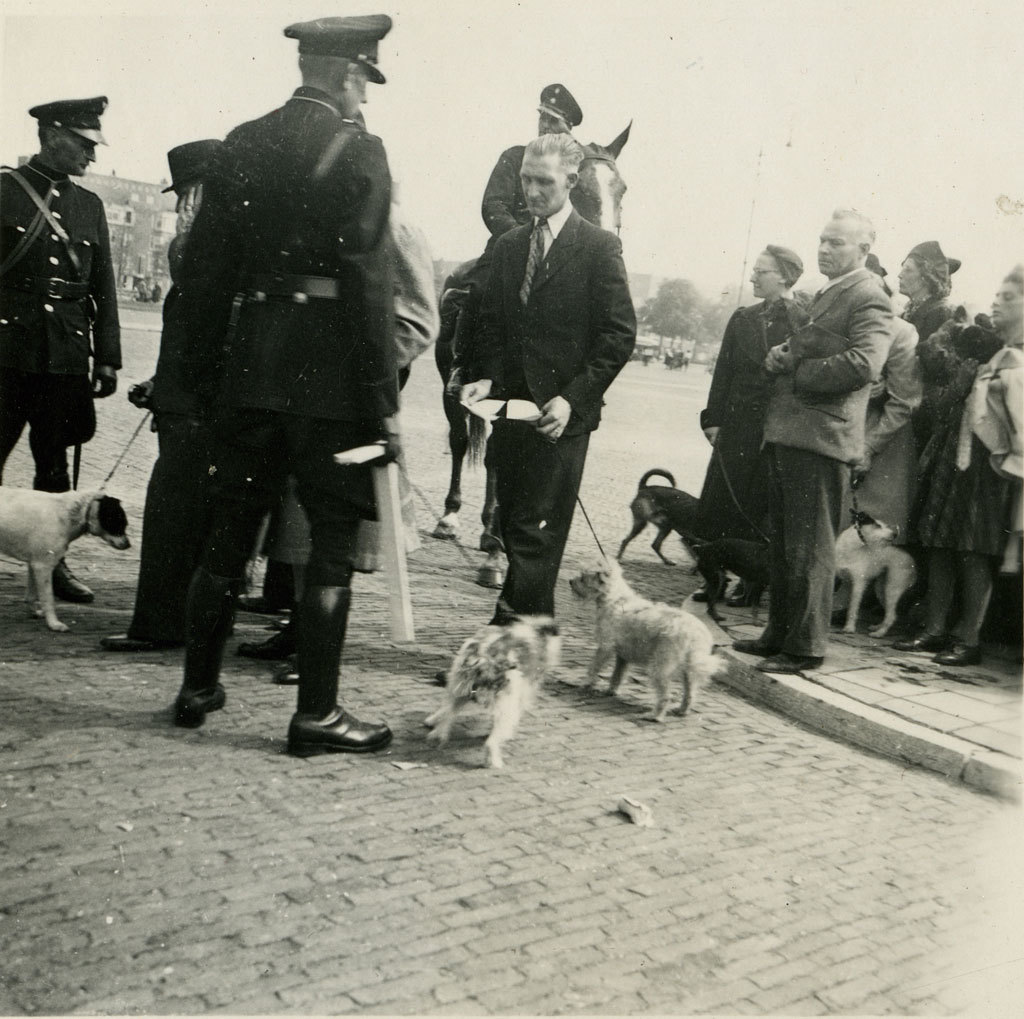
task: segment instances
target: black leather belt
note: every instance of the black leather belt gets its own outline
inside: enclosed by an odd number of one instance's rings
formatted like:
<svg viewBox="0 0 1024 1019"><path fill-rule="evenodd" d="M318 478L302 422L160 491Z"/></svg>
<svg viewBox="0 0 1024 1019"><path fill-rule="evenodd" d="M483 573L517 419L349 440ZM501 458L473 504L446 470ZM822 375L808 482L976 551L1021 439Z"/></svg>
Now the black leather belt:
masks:
<svg viewBox="0 0 1024 1019"><path fill-rule="evenodd" d="M258 274L245 279L242 290L249 299L258 301L270 298L286 298L302 303L309 299L339 300L342 296L340 282L337 278L314 276L283 274Z"/></svg>
<svg viewBox="0 0 1024 1019"><path fill-rule="evenodd" d="M0 288L16 290L40 295L55 300L80 300L88 296L90 286L84 282L33 276L12 279L3 279L0 283Z"/></svg>

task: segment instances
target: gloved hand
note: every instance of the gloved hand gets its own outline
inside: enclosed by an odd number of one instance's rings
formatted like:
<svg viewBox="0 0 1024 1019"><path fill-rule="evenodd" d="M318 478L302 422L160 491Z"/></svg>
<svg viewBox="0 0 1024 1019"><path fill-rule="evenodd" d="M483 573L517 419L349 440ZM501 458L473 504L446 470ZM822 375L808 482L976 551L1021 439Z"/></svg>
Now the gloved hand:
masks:
<svg viewBox="0 0 1024 1019"><path fill-rule="evenodd" d="M383 426L382 438L385 443L383 457L374 463L383 464L399 460L402 450L401 436L397 418L387 418L382 422Z"/></svg>
<svg viewBox="0 0 1024 1019"><path fill-rule="evenodd" d="M94 398L100 399L108 397L116 391L117 385L117 376L116 369L108 365L94 365L92 380L92 387Z"/></svg>
<svg viewBox="0 0 1024 1019"><path fill-rule="evenodd" d="M149 409L151 405L151 399L154 387L154 382L152 378L143 382L132 385L129 389L127 395L128 402L141 409Z"/></svg>

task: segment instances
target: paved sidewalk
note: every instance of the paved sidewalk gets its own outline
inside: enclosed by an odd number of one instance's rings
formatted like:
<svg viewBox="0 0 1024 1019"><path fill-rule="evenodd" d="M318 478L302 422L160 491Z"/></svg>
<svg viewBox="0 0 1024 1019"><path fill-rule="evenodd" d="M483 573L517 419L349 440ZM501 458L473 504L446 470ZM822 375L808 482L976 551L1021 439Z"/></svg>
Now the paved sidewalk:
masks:
<svg viewBox="0 0 1024 1019"><path fill-rule="evenodd" d="M798 676L763 673L753 667L759 659L729 649L732 641L756 637L763 631L764 609L759 623L752 621L751 610L721 607L724 629L708 618L702 604L687 600L686 609L701 617L716 632L716 639L743 668L733 670L722 680L739 693L847 742L933 770L976 788L1019 802L1021 794L1021 716L1022 672L1018 649L985 645L982 665L962 668L943 667L932 662L930 654L909 654L893 650L894 635L876 639L864 633L833 632L823 666Z"/></svg>

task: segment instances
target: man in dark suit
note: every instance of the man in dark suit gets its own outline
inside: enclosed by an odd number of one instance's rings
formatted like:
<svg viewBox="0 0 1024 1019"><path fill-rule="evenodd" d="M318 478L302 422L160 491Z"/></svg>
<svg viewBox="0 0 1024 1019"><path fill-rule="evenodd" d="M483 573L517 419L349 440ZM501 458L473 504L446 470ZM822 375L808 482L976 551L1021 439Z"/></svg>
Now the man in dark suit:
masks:
<svg viewBox="0 0 1024 1019"><path fill-rule="evenodd" d="M218 680L225 642L231 628L234 597L261 523L292 474L311 525L312 552L299 608L298 705L289 727L288 748L295 755L381 750L391 740L386 724L361 722L337 704L338 674L351 596L352 561L360 519L376 516L370 464L340 466L333 455L382 440L387 456L398 453L392 418L398 406L392 286L387 239L391 178L382 141L363 130L359 115L369 81L385 81L376 66L378 41L391 29L389 17L322 18L285 29L285 35L298 40L303 84L282 107L229 133L207 175L203 199L185 254L176 313L187 345L182 359L200 400L213 402L217 376L223 377L212 420L213 519L202 562L191 580L187 604L184 682L175 704L175 724L195 728L224 703L225 693Z"/></svg>
<svg viewBox="0 0 1024 1019"><path fill-rule="evenodd" d="M453 340L453 366L447 384L455 390L466 380L476 357L477 327L480 305L492 266L495 244L503 234L521 225L532 223L533 217L524 194L520 174L525 145L515 145L502 152L488 179L481 204L481 214L490 235L483 252L468 269L447 285L467 289ZM574 97L564 85L555 83L542 88L538 109L538 136L546 134L571 134L571 130L582 122L583 113ZM495 550L495 538L484 533L481 548L485 551Z"/></svg>
<svg viewBox="0 0 1024 1019"><path fill-rule="evenodd" d="M835 574L835 539L842 525L840 510L851 467L863 458L866 410L872 382L879 378L891 344L891 305L865 264L875 233L869 219L852 210L837 210L822 232L818 250L818 268L829 280L809 306L810 322L767 353L765 368L775 379L765 426L765 440L770 466L771 581L768 625L759 638L733 643L737 650L766 657L757 667L765 672L794 673L820 666L826 651Z"/></svg>
<svg viewBox="0 0 1024 1019"><path fill-rule="evenodd" d="M35 467L34 489L63 493L71 488L66 449L89 441L95 430L94 400L114 393L121 359L115 280L103 203L97 195L73 183L70 178L83 176L95 158L95 145L104 143L99 120L107 105L106 96L83 100L63 100L34 107L27 112L39 123L40 152L18 169L3 168L0 184L0 475L26 424ZM53 571L54 595L77 604L93 602L93 593L72 574L63 559Z"/></svg>
<svg viewBox="0 0 1024 1019"><path fill-rule="evenodd" d="M599 426L603 394L629 358L635 344L636 322L618 237L583 220L568 201L584 151L569 134L543 135L526 146L520 175L533 222L507 232L496 242L492 271L481 309L477 380L463 388L463 400L470 405L487 396L532 401L541 411L537 421L497 419L491 439L502 533L509 559L508 570L493 622L504 623L516 614L553 614L554 589L577 498L591 432Z"/></svg>
<svg viewBox="0 0 1024 1019"><path fill-rule="evenodd" d="M183 144L167 152L172 184L164 190L176 192L177 231L167 254L173 284L163 304L163 328L155 377L130 388L127 398L138 407L152 409L160 449L146 491L140 563L133 616L127 633L100 638L103 649L116 652L143 652L181 646L184 642L185 602L190 580L203 548L209 516L209 450L202 409L197 398L182 382L182 350L186 341L174 308L181 297L179 274L192 222L201 204L204 174L221 146L220 140L210 139Z"/></svg>

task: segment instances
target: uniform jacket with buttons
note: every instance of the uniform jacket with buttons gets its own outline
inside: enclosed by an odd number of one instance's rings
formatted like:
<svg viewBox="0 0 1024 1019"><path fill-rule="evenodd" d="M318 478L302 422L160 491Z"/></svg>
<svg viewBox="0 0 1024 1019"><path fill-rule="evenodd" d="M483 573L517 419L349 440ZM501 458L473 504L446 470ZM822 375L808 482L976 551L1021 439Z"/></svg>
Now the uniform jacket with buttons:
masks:
<svg viewBox="0 0 1024 1019"><path fill-rule="evenodd" d="M190 234L181 270L180 295L174 307L175 323L188 346L182 353L189 385L208 399L220 377L220 402L230 406L267 409L336 420L378 419L396 412L398 391L394 343L394 314L389 248L390 175L382 141L342 116L328 94L302 86L283 107L231 131L205 179L203 201ZM337 281L339 299L265 297L251 284L254 277L282 275L329 277ZM231 323L235 296L245 294Z"/></svg>
<svg viewBox="0 0 1024 1019"><path fill-rule="evenodd" d="M101 198L33 158L29 163L13 171L29 184L46 204L68 235L81 267L76 270L60 238L44 220L41 230L22 258L0 279L0 366L37 374L86 375L90 369L90 354L97 365L121 368L120 336L115 285L106 218ZM41 215L33 202L9 172L0 176L0 263L6 258ZM88 297L83 300L59 300L2 285L30 277L51 278L88 283Z"/></svg>
<svg viewBox="0 0 1024 1019"><path fill-rule="evenodd" d="M532 218L527 206L520 177L520 172L526 146L518 145L505 150L498 159L486 185L481 207L482 217L491 235L488 247L492 247L495 240L504 233L518 226L531 222Z"/></svg>
<svg viewBox="0 0 1024 1019"><path fill-rule="evenodd" d="M525 308L519 296L527 265L532 225L524 225L503 235L495 244L493 268L481 308L477 377L492 379L492 397L530 398L539 408L556 396L566 398L573 410L564 435L580 434L598 428L604 392L628 360L636 342L636 319L618 237L584 220L574 209L557 235L535 275Z"/></svg>
<svg viewBox="0 0 1024 1019"><path fill-rule="evenodd" d="M851 464L864 456L866 414L871 382L880 378L891 345L893 317L889 300L870 271L863 268L816 296L807 310L812 324L827 332L836 349L821 350L818 357L812 348L795 356L793 370L776 376L765 425L764 441L814 452ZM800 349L799 340L791 337L788 343L794 352Z"/></svg>

